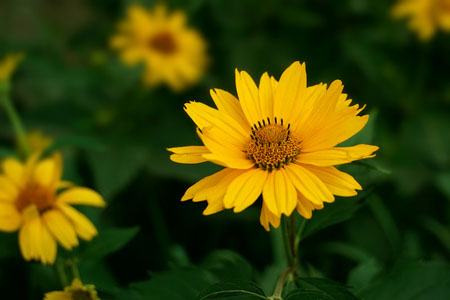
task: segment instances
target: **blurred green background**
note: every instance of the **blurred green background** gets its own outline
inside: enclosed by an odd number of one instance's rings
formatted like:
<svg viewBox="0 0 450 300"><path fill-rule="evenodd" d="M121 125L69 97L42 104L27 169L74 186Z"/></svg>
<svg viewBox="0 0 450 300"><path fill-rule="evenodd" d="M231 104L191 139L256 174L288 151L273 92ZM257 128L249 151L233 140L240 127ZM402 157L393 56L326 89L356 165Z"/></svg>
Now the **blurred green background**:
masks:
<svg viewBox="0 0 450 300"><path fill-rule="evenodd" d="M129 68L122 65L107 43L129 4L138 3L151 8L155 1L65 0L1 0L0 5L0 56L8 52L22 51L27 55L14 76L12 98L28 130L38 129L55 140L53 148L62 150L65 160L65 178L98 190L109 204L105 210L82 208L96 225L101 235L91 243L84 243L73 253L58 252L67 257L79 256L82 281L96 285L102 299L195 299L195 295L210 284L230 277L256 281L269 296L284 263L277 230L267 234L259 223L260 202L242 213L223 212L207 217L201 215L206 203L180 203L180 198L189 185L219 168L210 164L181 165L170 162L167 147L200 144L193 124L182 108L184 102L195 100L212 105L209 88L222 88L235 94L234 67L246 70L256 79L265 71L278 78L286 67L297 60L306 62L309 85L341 79L345 86L344 91L371 115L368 126L350 143L370 143L381 147L374 160L345 167L365 188L356 199L340 198L314 215L306 230L307 237L300 246L301 275L324 277L349 285L352 292L365 299L450 299L450 54L450 36L440 32L428 43L421 43L403 22L390 17L391 1L345 0L278 1L274 0L167 0L168 7L185 11L190 25L200 31L208 42L211 63L201 82L177 94L164 86L151 89L142 86L140 78L142 67ZM52 268L23 261L17 245L17 234L0 233L0 282L2 299L42 299L43 293L61 288ZM0 114L0 156L9 156L14 149L13 131L3 110Z"/></svg>

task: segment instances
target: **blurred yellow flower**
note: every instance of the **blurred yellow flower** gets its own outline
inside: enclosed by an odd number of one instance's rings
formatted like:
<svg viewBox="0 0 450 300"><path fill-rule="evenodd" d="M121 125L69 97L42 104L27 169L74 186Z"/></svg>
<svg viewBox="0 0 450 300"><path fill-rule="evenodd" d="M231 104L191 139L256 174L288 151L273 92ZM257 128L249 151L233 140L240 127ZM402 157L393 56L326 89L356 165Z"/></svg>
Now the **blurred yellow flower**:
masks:
<svg viewBox="0 0 450 300"><path fill-rule="evenodd" d="M9 54L4 58L0 62L0 81L8 80L11 76L14 71L17 67L17 66L23 58L25 56L21 53L15 53L13 54Z"/></svg>
<svg viewBox="0 0 450 300"><path fill-rule="evenodd" d="M201 103L193 102L185 104L185 110L198 127L198 134L204 145L170 148L172 161L189 164L210 161L226 168L199 181L187 190L181 200L207 201L208 205L203 214L207 215L226 209L234 208L234 212L241 212L255 202L262 193L263 199L260 220L265 229L269 231L269 223L275 227L279 227L281 214L291 215L295 208L304 218L311 218L312 210L323 208L324 202L334 202L334 196L354 196L361 187L352 176L338 170L334 166L373 156L378 147L362 144L350 147L335 147L361 130L367 123L369 115L357 116L363 110L357 105L350 106L351 101L342 93L343 87L340 81L336 80L328 87L324 84L307 87L305 65L296 62L284 71L279 82L265 72L260 79L259 88L245 71L236 71L236 86L238 99L228 92L219 89L211 90L211 96L218 109L214 109Z"/></svg>
<svg viewBox="0 0 450 300"><path fill-rule="evenodd" d="M0 230L8 232L19 231L19 244L22 255L28 261L33 259L38 260L45 264L51 264L55 261L58 241L65 249L69 250L78 245L78 236L85 240L90 240L97 234L97 230L88 218L70 205L88 205L100 207L104 207L105 203L102 197L91 189L76 186L69 182L61 180L62 170L62 162L61 155L57 153L50 157L41 159L36 154L31 156L24 164L13 158L8 158L3 161L2 167L3 171L0 175Z"/></svg>
<svg viewBox="0 0 450 300"><path fill-rule="evenodd" d="M45 150L52 144L53 140L53 139L43 134L41 131L37 130L33 130L28 133L27 136L28 145L32 153L37 153L41 152Z"/></svg>
<svg viewBox="0 0 450 300"><path fill-rule="evenodd" d="M393 13L394 17L401 18L408 17L409 21L408 24L411 30L415 31L421 40L428 40L433 36L438 28L440 28L445 31L450 32L450 0L399 0L397 4L393 8Z"/></svg>
<svg viewBox="0 0 450 300"><path fill-rule="evenodd" d="M128 8L126 19L119 24L118 33L112 37L110 43L112 48L120 52L122 61L129 66L139 63L144 63L145 69L142 80L147 84L153 86L163 83L168 84L173 90L179 90L198 81L203 73L207 62L205 41L196 30L187 27L185 13L178 11L168 14L166 7L160 4L151 11L137 5L133 5Z"/></svg>
<svg viewBox="0 0 450 300"><path fill-rule="evenodd" d="M63 291L56 291L50 292L45 294L44 300L99 300L101 299L97 296L97 292L94 285L83 285L81 281L77 278L75 278L70 286L66 287Z"/></svg>

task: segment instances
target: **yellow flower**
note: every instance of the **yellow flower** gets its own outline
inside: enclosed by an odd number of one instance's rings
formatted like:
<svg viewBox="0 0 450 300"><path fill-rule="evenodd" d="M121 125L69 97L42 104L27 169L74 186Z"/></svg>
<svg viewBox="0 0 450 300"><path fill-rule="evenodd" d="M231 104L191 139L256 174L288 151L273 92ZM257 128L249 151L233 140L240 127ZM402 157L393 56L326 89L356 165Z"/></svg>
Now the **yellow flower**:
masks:
<svg viewBox="0 0 450 300"><path fill-rule="evenodd" d="M206 65L207 59L205 52L206 46L204 40L197 31L187 27L185 14L179 11L169 14L165 6L161 5L156 6L153 11L149 11L138 5L128 7L127 19L120 23L118 33L110 39L111 47L121 52L121 60L128 65L132 65L144 62L145 70L143 77L144 82L152 86L165 83L175 90L179 90L190 84L197 82L203 73Z"/></svg>
<svg viewBox="0 0 450 300"><path fill-rule="evenodd" d="M79 243L77 236L85 240L90 240L97 234L97 230L90 220L70 205L88 205L100 207L104 207L105 203L102 197L91 189L76 186L69 182L61 180L62 168L62 160L60 154L54 154L53 156L39 160L38 155L33 155L24 164L13 158L4 159L2 166L4 171L0 175L0 231L13 232L19 230L19 244L22 255L28 261L33 259L38 260L45 264L51 264L55 261L58 241L65 249L70 250Z"/></svg>
<svg viewBox="0 0 450 300"><path fill-rule="evenodd" d="M97 295L97 292L94 285L83 285L81 281L77 278L75 278L70 286L66 287L63 291L56 291L50 292L45 294L44 300L100 300Z"/></svg>
<svg viewBox="0 0 450 300"><path fill-rule="evenodd" d="M17 66L23 58L23 54L19 53L14 53L16 54L8 54L4 59L0 61L0 81L8 80L11 76L14 71L17 67Z"/></svg>
<svg viewBox="0 0 450 300"><path fill-rule="evenodd" d="M398 18L409 17L409 27L418 34L420 39L425 40L431 39L438 27L445 31L450 32L450 0L399 0L393 9L393 15Z"/></svg>
<svg viewBox="0 0 450 300"><path fill-rule="evenodd" d="M53 140L49 137L43 134L41 131L37 130L33 130L28 133L27 136L28 143L30 150L32 153L36 153L41 152L45 150L52 144Z"/></svg>
<svg viewBox="0 0 450 300"><path fill-rule="evenodd" d="M265 229L269 231L269 223L275 227L279 226L281 214L290 215L295 208L304 218L311 218L312 210L323 208L324 203L334 201L334 195L343 196L354 196L361 187L352 176L338 170L334 166L373 156L378 147L362 144L350 147L335 147L340 143L346 140L361 130L368 121L368 115L358 116L362 109L357 105L350 106L351 101L342 93L343 87L341 81L336 80L328 87L324 84L307 87L305 65L295 62L285 70L278 82L265 72L260 79L259 88L245 71L236 71L236 84L238 99L229 93L219 89L211 90L211 96L218 109L214 109L201 103L193 102L185 104L185 110L198 127L198 133L204 145L172 148L167 149L172 152L171 159L176 162L189 164L210 161L226 168L199 181L187 190L181 200L207 201L208 205L203 214L208 215L226 209L234 208L234 212L242 211L254 203L262 193L263 198L260 220Z"/></svg>

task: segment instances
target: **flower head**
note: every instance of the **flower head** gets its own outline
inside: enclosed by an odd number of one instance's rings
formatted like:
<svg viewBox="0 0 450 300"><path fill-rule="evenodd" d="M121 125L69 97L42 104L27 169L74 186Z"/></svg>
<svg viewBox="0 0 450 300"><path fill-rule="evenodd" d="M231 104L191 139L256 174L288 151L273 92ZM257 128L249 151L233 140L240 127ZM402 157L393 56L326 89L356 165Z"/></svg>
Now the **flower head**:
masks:
<svg viewBox="0 0 450 300"><path fill-rule="evenodd" d="M321 209L325 203L334 201L334 195L343 196L354 196L361 187L352 176L337 169L334 166L373 156L378 147L362 144L351 147L335 147L362 129L368 121L369 115L358 116L362 109L357 105L350 106L351 101L342 93L343 87L341 82L336 80L328 87L324 84L307 87L305 65L295 62L285 70L278 82L266 73L261 76L259 88L245 71L240 72L236 70L236 84L238 99L229 93L219 89L211 90L211 95L218 110L197 102L190 102L185 105L185 110L198 127L198 134L205 146L194 146L170 148L172 160L179 163L198 163L209 161L226 168L199 181L187 190L181 200L207 201L208 205L203 214L207 215L226 209L234 208L234 212L240 212L254 203L262 193L263 198L260 222L269 231L269 223L278 228L282 214L289 215L296 209L304 218L311 218L313 209Z"/></svg>
<svg viewBox="0 0 450 300"><path fill-rule="evenodd" d="M23 54L19 53L15 53L13 54L8 54L4 59L0 61L0 81L9 80L9 79L14 71L17 67L17 66L23 58Z"/></svg>
<svg viewBox="0 0 450 300"><path fill-rule="evenodd" d="M97 295L97 292L94 285L83 285L81 281L77 278L75 278L70 286L66 287L63 291L56 291L50 292L45 294L44 300L100 300Z"/></svg>
<svg viewBox="0 0 450 300"><path fill-rule="evenodd" d="M450 0L399 0L393 9L393 15L398 18L409 17L409 27L418 34L420 39L427 40L431 38L439 27L440 28L445 31L450 32Z"/></svg>
<svg viewBox="0 0 450 300"><path fill-rule="evenodd" d="M19 231L19 244L22 255L28 261L33 259L38 260L45 264L51 264L55 261L57 249L57 242L62 245L65 249L69 250L78 245L78 237L89 241L97 234L97 230L90 220L70 205L88 205L100 207L104 207L105 203L102 197L97 193L90 189L76 186L69 182L61 180L62 168L62 160L60 154L54 154L53 156L39 160L38 155L33 155L24 163L12 158L5 159L2 165L3 171L0 175L0 230L8 232Z"/></svg>
<svg viewBox="0 0 450 300"><path fill-rule="evenodd" d="M28 132L27 137L28 144L31 152L34 153L40 153L45 150L52 144L53 140L53 139L43 134L41 131L37 130L33 130L33 131Z"/></svg>
<svg viewBox="0 0 450 300"><path fill-rule="evenodd" d="M163 4L156 6L151 12L138 5L133 5L128 8L126 19L120 23L118 33L111 40L111 47L121 52L121 59L125 64L132 65L139 63L144 63L145 67L143 78L144 82L152 86L165 83L175 90L179 90L190 84L197 82L203 73L207 60L205 52L206 46L204 41L198 32L186 26L186 16L180 11L169 13Z"/></svg>

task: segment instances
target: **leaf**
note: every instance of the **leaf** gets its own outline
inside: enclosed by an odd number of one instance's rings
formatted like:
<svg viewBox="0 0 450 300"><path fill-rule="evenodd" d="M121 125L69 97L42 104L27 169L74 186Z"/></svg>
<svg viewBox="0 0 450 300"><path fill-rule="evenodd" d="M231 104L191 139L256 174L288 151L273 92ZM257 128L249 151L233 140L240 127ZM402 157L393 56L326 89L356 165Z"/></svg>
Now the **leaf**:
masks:
<svg viewBox="0 0 450 300"><path fill-rule="evenodd" d="M302 300L306 299L315 300L357 300L358 298L351 293L346 286L330 280L321 278L301 278L297 279L298 286L300 286L303 288L293 290L287 295L285 300Z"/></svg>
<svg viewBox="0 0 450 300"><path fill-rule="evenodd" d="M268 299L261 288L253 282L233 280L234 281L227 281L218 283L213 285L209 287L200 294L197 298L197 300L202 300L223 299L232 298L235 300Z"/></svg>
<svg viewBox="0 0 450 300"><path fill-rule="evenodd" d="M196 298L200 291L217 281L210 273L200 269L194 268L195 269L174 270L153 274L152 278L148 280L132 284L131 286L143 299L160 300L191 300Z"/></svg>
<svg viewBox="0 0 450 300"><path fill-rule="evenodd" d="M251 280L253 275L253 269L251 265L243 257L236 253L230 250L219 250L211 253L205 260L202 265L203 268L209 271L215 275L218 279L223 280L237 279L244 280Z"/></svg>
<svg viewBox="0 0 450 300"><path fill-rule="evenodd" d="M361 193L356 197L350 198L338 198L334 203L330 204L325 204L325 207L321 210L313 212L313 217L306 223L305 228L303 232L302 239L320 230L330 226L338 223L343 222L351 218L354 213L362 206L362 201L370 192L370 190L366 190Z"/></svg>
<svg viewBox="0 0 450 300"><path fill-rule="evenodd" d="M435 261L422 262L416 261L400 261L394 267L388 275L381 278L371 285L358 292L359 297L369 300L408 300L412 299L417 300L426 300L430 299L437 300L444 300L449 299L450 293L450 266L447 262Z"/></svg>
<svg viewBox="0 0 450 300"><path fill-rule="evenodd" d="M358 289L368 285L383 269L379 261L374 258L372 258L359 263L356 267L350 271L347 281L348 285Z"/></svg>
<svg viewBox="0 0 450 300"><path fill-rule="evenodd" d="M130 228L112 228L106 229L101 231L98 236L89 243L82 249L80 250L79 259L96 259L101 258L111 253L115 252L119 250L135 237L139 230L139 227L134 227Z"/></svg>

